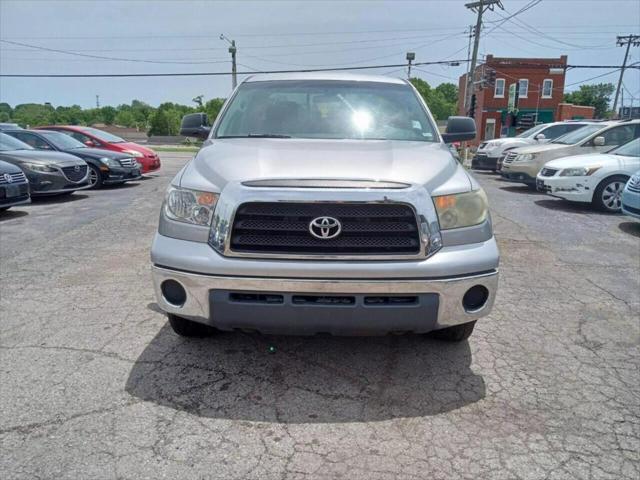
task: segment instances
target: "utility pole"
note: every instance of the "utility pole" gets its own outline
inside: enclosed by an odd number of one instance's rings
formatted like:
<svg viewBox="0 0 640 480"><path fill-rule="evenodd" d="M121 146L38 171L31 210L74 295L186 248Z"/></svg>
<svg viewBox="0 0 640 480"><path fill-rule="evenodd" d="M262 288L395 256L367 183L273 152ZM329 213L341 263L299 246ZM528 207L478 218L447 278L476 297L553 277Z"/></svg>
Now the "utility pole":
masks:
<svg viewBox="0 0 640 480"><path fill-rule="evenodd" d="M628 57L629 51L631 45L636 46L640 46L640 35L629 35L625 36L617 36L616 46L626 46L626 50L624 59L620 74L615 96L613 107L613 113L614 117L617 116L617 105L621 87L624 73Z"/></svg>
<svg viewBox="0 0 640 480"><path fill-rule="evenodd" d="M235 89L237 85L237 77L236 54L237 50L236 47L235 40L231 40L227 38L224 34L221 34L219 38L222 40L226 40L230 45L228 50L231 54L232 62L232 89Z"/></svg>
<svg viewBox="0 0 640 480"><path fill-rule="evenodd" d="M471 43L471 39L473 36L473 25L470 25L469 28L468 42L467 57L467 68L466 77L467 81L465 83L464 87L463 108L464 112L467 112L468 105L467 100L467 93L470 68Z"/></svg>
<svg viewBox="0 0 640 480"><path fill-rule="evenodd" d="M100 108L99 97L98 93L97 95L96 93L96 108Z"/></svg>
<svg viewBox="0 0 640 480"><path fill-rule="evenodd" d="M500 0L479 0L477 1L465 4L465 7L477 13L477 19L474 34L474 44L469 74L467 77L467 83L465 105L469 105L469 100L474 90L473 79L475 75L475 70L477 61L481 29L482 25L482 17L485 11L489 10L493 11L496 5L503 10L503 7Z"/></svg>
<svg viewBox="0 0 640 480"><path fill-rule="evenodd" d="M406 57L408 64L407 79L410 80L411 78L411 71L412 61L415 60L415 53L413 52L407 52Z"/></svg>

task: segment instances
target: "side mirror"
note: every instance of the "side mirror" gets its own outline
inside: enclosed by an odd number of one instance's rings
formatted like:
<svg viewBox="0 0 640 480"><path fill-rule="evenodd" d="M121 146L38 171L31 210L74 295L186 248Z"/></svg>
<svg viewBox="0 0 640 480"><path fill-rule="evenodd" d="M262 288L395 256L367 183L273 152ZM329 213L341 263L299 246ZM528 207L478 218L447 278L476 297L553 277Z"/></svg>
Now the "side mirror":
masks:
<svg viewBox="0 0 640 480"><path fill-rule="evenodd" d="M184 116L181 123L180 135L190 137L194 137L203 139L207 138L211 130L208 120L208 116L204 113L195 113L193 114L189 114Z"/></svg>
<svg viewBox="0 0 640 480"><path fill-rule="evenodd" d="M593 145L596 146L604 146L605 144L605 138L602 136L598 136L593 139Z"/></svg>
<svg viewBox="0 0 640 480"><path fill-rule="evenodd" d="M546 139L546 136L542 133L538 133L534 138L539 141L542 140Z"/></svg>
<svg viewBox="0 0 640 480"><path fill-rule="evenodd" d="M475 121L472 117L452 116L448 118L446 130L442 136L444 143L452 143L456 141L463 141L476 139L476 128Z"/></svg>

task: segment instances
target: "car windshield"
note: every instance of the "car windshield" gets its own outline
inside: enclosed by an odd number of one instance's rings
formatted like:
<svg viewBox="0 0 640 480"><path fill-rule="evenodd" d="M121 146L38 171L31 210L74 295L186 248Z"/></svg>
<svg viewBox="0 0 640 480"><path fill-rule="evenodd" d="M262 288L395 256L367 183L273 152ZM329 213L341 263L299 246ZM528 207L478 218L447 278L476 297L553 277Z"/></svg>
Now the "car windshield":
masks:
<svg viewBox="0 0 640 480"><path fill-rule="evenodd" d="M122 138L117 136L101 130L95 128L89 127L82 127L82 131L94 136L100 140L109 143L123 143L127 141Z"/></svg>
<svg viewBox="0 0 640 480"><path fill-rule="evenodd" d="M65 134L57 132L38 132L57 148L61 150L69 150L73 149L88 148L83 143Z"/></svg>
<svg viewBox="0 0 640 480"><path fill-rule="evenodd" d="M587 125L578 129L561 136L552 141L551 143L560 144L566 144L571 145L579 143L598 131L603 129L603 126L595 124L596 125Z"/></svg>
<svg viewBox="0 0 640 480"><path fill-rule="evenodd" d="M4 133L0 133L0 151L30 150L34 149L27 144L11 136Z"/></svg>
<svg viewBox="0 0 640 480"><path fill-rule="evenodd" d="M540 124L522 132L514 137L517 138L528 138L532 137L538 132L543 129L548 127L550 125L548 124Z"/></svg>
<svg viewBox="0 0 640 480"><path fill-rule="evenodd" d="M637 157L640 157L640 138L637 138L625 144L614 149L609 153L617 155Z"/></svg>
<svg viewBox="0 0 640 480"><path fill-rule="evenodd" d="M303 80L299 81L270 81L245 83L238 90L224 114L216 131L216 138L259 137L288 138L395 140L435 142L439 139L434 127L412 88L404 84L323 80L317 81Z"/></svg>

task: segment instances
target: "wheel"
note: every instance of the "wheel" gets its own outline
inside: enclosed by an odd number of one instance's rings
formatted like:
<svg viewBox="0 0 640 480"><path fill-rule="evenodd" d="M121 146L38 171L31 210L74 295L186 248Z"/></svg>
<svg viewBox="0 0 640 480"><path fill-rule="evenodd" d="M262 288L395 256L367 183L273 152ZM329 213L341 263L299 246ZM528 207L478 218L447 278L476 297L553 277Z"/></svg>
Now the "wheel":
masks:
<svg viewBox="0 0 640 480"><path fill-rule="evenodd" d="M184 337L206 337L214 334L218 331L212 327L177 316L173 314L167 314L168 320L175 333Z"/></svg>
<svg viewBox="0 0 640 480"><path fill-rule="evenodd" d="M473 331L476 321L466 323L455 326L442 329L431 332L431 336L436 339L451 342L460 342L465 340L469 338Z"/></svg>
<svg viewBox="0 0 640 480"><path fill-rule="evenodd" d="M622 175L615 175L602 180L595 190L592 202L595 208L607 212L613 213L621 211L621 198L623 190L628 178Z"/></svg>
<svg viewBox="0 0 640 480"><path fill-rule="evenodd" d="M97 189L101 187L103 181L101 173L99 169L93 165L89 165L89 181L92 189Z"/></svg>

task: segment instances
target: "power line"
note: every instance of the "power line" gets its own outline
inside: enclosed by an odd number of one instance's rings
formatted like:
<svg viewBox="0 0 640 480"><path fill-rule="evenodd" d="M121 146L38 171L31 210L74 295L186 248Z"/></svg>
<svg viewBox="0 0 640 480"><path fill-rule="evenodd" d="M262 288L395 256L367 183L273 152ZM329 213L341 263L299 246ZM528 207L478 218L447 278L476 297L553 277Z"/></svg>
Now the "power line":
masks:
<svg viewBox="0 0 640 480"><path fill-rule="evenodd" d="M109 78L128 77L171 77L194 76L220 76L231 75L231 72L174 72L170 73L139 73L117 74L10 74L0 73L0 77L9 78L88 78L105 77ZM310 69L247 71L237 72L238 75L263 74L294 73L304 73L357 70L406 67L406 64L391 64L387 65L352 66L346 67L324 68ZM424 65L445 65L458 66L454 65L468 61L465 58L460 60L445 60L429 62L420 62L413 64L417 66Z"/></svg>

